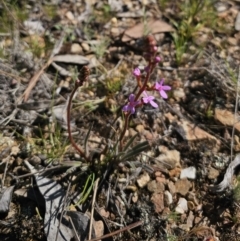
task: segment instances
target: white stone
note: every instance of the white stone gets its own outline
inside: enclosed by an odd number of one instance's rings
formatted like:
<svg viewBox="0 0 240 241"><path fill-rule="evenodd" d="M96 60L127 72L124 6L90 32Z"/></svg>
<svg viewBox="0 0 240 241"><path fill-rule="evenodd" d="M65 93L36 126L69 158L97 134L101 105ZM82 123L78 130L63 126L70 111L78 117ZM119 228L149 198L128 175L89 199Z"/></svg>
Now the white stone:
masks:
<svg viewBox="0 0 240 241"><path fill-rule="evenodd" d="M180 179L188 178L189 179L195 179L196 177L196 168L192 166L181 170Z"/></svg>
<svg viewBox="0 0 240 241"><path fill-rule="evenodd" d="M188 209L187 200L184 198L179 198L179 200L176 208L175 209L176 212L178 213L183 214L188 211Z"/></svg>

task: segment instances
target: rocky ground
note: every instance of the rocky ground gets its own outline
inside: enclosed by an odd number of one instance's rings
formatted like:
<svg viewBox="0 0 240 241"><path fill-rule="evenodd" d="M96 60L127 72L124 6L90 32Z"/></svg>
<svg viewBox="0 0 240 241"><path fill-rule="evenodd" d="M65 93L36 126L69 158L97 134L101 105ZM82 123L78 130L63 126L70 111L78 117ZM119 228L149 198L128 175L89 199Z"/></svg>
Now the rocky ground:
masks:
<svg viewBox="0 0 240 241"><path fill-rule="evenodd" d="M138 240L165 241L180 240L231 241L240 240L240 192L239 175L240 126L239 121L240 1L181 0L111 1L99 1L57 0L37 2L29 0L12 1L2 0L0 6L0 174L1 181L0 204L0 240L48 241L57 240ZM172 87L167 99L162 99L156 94L155 99L159 107L155 109L150 106L139 108L130 118L130 123L123 140L126 148L122 151L115 148L124 123L124 117L121 109L137 85L132 71L137 66L143 69L146 64L143 54L143 43L148 35L153 36L158 46L157 53L162 58L151 78L152 82L164 78L166 84ZM76 79L83 66L88 66L90 70L89 79L77 92L73 100L71 114L71 132L75 141L84 148L89 157L87 161L75 150L69 140L67 130L67 104Z"/></svg>

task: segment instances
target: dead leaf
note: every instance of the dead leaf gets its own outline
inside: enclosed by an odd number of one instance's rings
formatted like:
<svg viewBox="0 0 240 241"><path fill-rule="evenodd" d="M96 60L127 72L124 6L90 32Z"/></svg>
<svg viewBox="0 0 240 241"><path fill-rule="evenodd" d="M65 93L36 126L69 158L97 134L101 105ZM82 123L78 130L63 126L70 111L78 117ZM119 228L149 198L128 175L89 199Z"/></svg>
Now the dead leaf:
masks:
<svg viewBox="0 0 240 241"><path fill-rule="evenodd" d="M228 126L232 126L233 127L239 131L240 131L240 124L239 120L237 120L234 114L234 113L231 112L227 110L217 109L216 107L215 112L215 116L213 117L224 125Z"/></svg>
<svg viewBox="0 0 240 241"><path fill-rule="evenodd" d="M170 32L174 31L174 30L171 25L162 20L151 20L146 24L142 22L126 30L122 38L122 41L125 42L129 41L133 39L138 39L143 37L146 33L156 34L157 33Z"/></svg>
<svg viewBox="0 0 240 241"><path fill-rule="evenodd" d="M85 65L89 64L89 62L87 58L83 56L79 55L75 55L68 54L64 55L60 55L54 56L52 60L54 61L52 62L58 62L69 63L74 64Z"/></svg>
<svg viewBox="0 0 240 241"><path fill-rule="evenodd" d="M201 129L197 126L185 120L181 120L183 121L177 121L175 126L175 130L181 135L184 140L193 141L198 140L202 140L206 139L213 140L217 143L218 141L216 138L205 131Z"/></svg>
<svg viewBox="0 0 240 241"><path fill-rule="evenodd" d="M7 213L9 211L9 207L12 199L12 195L14 188L14 186L11 186L7 188L3 188L0 192L0 213Z"/></svg>
<svg viewBox="0 0 240 241"><path fill-rule="evenodd" d="M60 224L61 208L66 194L62 187L56 182L50 179L37 174L34 174L38 188L40 192L45 200L45 206L46 212L45 210L44 225L44 230L48 240L49 241L55 240L58 233L57 241L64 241L73 239L74 234L73 234L70 222L64 218ZM32 173L37 171L29 162L25 160L24 162L31 172Z"/></svg>

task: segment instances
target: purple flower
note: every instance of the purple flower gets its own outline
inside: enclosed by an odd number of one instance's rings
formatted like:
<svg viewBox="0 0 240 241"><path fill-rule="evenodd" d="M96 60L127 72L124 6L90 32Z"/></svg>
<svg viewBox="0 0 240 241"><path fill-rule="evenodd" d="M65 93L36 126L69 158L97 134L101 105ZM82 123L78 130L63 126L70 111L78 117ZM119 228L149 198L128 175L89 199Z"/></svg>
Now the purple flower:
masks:
<svg viewBox="0 0 240 241"><path fill-rule="evenodd" d="M139 77L141 74L141 72L139 68L135 68L133 72L133 74L135 77Z"/></svg>
<svg viewBox="0 0 240 241"><path fill-rule="evenodd" d="M150 103L151 106L152 104L152 107L157 108L158 106L153 100L156 98L153 96L147 96L149 95L145 92L147 91L143 91L143 93L144 97L142 99L145 104Z"/></svg>
<svg viewBox="0 0 240 241"><path fill-rule="evenodd" d="M155 89L159 91L159 95L160 94L162 98L167 99L168 97L165 91L171 90L171 87L166 85L165 87L163 84L164 80L163 79L159 82L155 83Z"/></svg>
<svg viewBox="0 0 240 241"><path fill-rule="evenodd" d="M161 61L161 58L158 56L155 57L155 62L158 63Z"/></svg>
<svg viewBox="0 0 240 241"><path fill-rule="evenodd" d="M141 102L139 101L135 101L135 96L134 94L130 94L129 99L129 103L122 108L123 111L127 112L131 112L131 114L134 114L135 112L135 107Z"/></svg>

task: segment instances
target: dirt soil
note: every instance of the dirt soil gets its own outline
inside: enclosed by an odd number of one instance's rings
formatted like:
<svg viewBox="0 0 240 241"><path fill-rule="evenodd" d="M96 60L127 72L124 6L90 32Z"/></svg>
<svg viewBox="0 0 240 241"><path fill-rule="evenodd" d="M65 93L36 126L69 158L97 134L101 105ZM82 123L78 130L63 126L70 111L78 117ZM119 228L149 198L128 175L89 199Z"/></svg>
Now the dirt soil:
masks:
<svg viewBox="0 0 240 241"><path fill-rule="evenodd" d="M240 1L157 0L133 1L91 1L69 0L34 1L28 0L11 1L3 0L0 4L0 187L0 240L9 241L99 240L156 241L240 241L240 183L239 173L240 155L239 93L240 33ZM163 78L165 84L171 86L167 99L161 98L158 93L154 94L158 109L149 105L139 108L130 117L130 123L123 140L126 149L116 148L124 123L122 108L127 102L128 96L136 90L136 80L132 70L138 66L142 71L147 63L143 55L144 45L147 36L152 36L158 45L157 52L161 59L151 77L151 84ZM71 133L77 144L83 147L89 158L85 160L73 146L68 138L67 125L67 106L69 97L83 66L88 66L90 73L89 79L77 91L72 102L71 119Z"/></svg>

